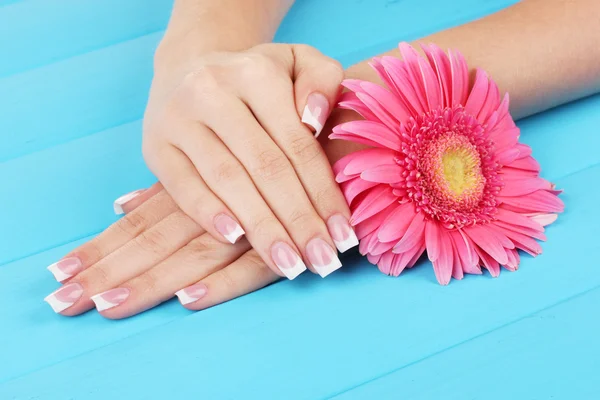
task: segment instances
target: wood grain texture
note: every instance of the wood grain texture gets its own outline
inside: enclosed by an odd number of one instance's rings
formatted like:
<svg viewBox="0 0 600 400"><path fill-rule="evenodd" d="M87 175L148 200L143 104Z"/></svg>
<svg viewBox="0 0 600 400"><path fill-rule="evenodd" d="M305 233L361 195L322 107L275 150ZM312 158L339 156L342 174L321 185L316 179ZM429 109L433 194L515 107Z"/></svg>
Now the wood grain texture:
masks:
<svg viewBox="0 0 600 400"><path fill-rule="evenodd" d="M141 119L152 72L152 54L168 16L170 1L64 1L64 9L49 7L49 0L0 1L0 195L0 399L163 399L184 397L218 399L318 399L336 396L341 399L595 399L600 395L593 379L600 367L598 308L600 304L600 277L593 257L600 249L597 239L600 162L600 136L593 130L600 125L600 96L592 97L519 122L523 141L531 145L544 170L543 175L565 190L566 213L548 229L549 242L538 259L526 257L517 273L503 271L499 279L471 275L446 287L437 286L430 263L424 262L398 279L388 278L357 256L346 257L344 269L325 280L307 274L292 282L281 282L223 305L198 313L189 313L174 300L140 316L117 322L105 320L94 311L73 319L55 316L41 298L58 286L44 267L115 220L111 201L123 192L149 185L154 179L145 167L140 154ZM399 40L407 40L478 17L515 2L509 0L339 1L299 0L277 35L277 40L310 43L348 65L390 47Z"/></svg>

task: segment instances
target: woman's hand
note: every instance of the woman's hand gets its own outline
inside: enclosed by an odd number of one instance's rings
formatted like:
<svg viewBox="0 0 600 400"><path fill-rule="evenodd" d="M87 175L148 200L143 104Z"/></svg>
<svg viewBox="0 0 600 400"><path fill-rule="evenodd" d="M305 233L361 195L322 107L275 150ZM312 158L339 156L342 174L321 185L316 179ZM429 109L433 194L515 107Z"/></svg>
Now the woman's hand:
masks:
<svg viewBox="0 0 600 400"><path fill-rule="evenodd" d="M220 243L213 238L179 209L158 183L123 205L123 210L129 213L96 238L76 249L60 261L48 268L64 285L45 299L55 311L67 316L78 315L96 306L103 316L114 319L124 318L144 311L172 298L176 293L183 305L190 310L200 310L234 298L261 288L277 280L279 276L269 269L244 238L233 245Z"/></svg>
<svg viewBox="0 0 600 400"><path fill-rule="evenodd" d="M245 234L249 242L266 264L277 274L292 279L308 267L324 277L341 266L334 245L342 252L358 243L348 223L350 211L334 178L327 158L307 124L319 135L338 95L344 72L338 63L306 45L264 44L242 52L216 53L200 56L178 68L158 68L145 117L143 149L146 162L181 209L206 232L225 243L234 243Z"/></svg>

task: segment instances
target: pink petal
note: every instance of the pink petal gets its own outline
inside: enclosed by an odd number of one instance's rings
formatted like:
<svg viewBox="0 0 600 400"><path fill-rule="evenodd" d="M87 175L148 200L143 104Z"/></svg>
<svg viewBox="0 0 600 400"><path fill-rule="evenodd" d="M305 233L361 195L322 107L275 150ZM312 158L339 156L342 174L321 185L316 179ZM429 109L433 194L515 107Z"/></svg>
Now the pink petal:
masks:
<svg viewBox="0 0 600 400"><path fill-rule="evenodd" d="M404 236L411 222L415 216L414 203L407 202L396 207L396 209L391 213L388 216L383 222L380 227L377 234L379 239L384 242L392 242L399 239Z"/></svg>
<svg viewBox="0 0 600 400"><path fill-rule="evenodd" d="M377 120L377 118L363 102L358 99L357 95L353 92L346 92L342 94L337 107L344 109L348 109L356 112L364 118L368 120Z"/></svg>
<svg viewBox="0 0 600 400"><path fill-rule="evenodd" d="M494 278L498 277L500 273L500 263L496 259L492 258L489 254L482 250L478 248L476 248L478 254L481 260L483 265L490 273ZM504 257L508 262L508 257L505 251Z"/></svg>
<svg viewBox="0 0 600 400"><path fill-rule="evenodd" d="M388 253L382 254L377 265L379 267L380 271L387 275L390 275L393 260L395 255L393 253L389 252Z"/></svg>
<svg viewBox="0 0 600 400"><path fill-rule="evenodd" d="M397 165L395 161L395 152L387 149L365 149L351 154L354 156L343 168L344 174L349 175L357 175L368 169L383 165Z"/></svg>
<svg viewBox="0 0 600 400"><path fill-rule="evenodd" d="M441 285L447 285L450 281L452 275L454 260L452 243L449 235L442 229L438 230L439 236L439 241L438 243L440 247L439 252L439 256L433 263L434 272L438 281Z"/></svg>
<svg viewBox="0 0 600 400"><path fill-rule="evenodd" d="M543 227L540 224L521 214L510 211L502 208L498 208L495 217L499 220L507 223L508 224L521 226L525 227L542 232L544 231Z"/></svg>
<svg viewBox="0 0 600 400"><path fill-rule="evenodd" d="M544 241L547 239L544 233L539 231L524 227L515 225L508 224L501 221L495 221L489 224L491 227L502 228L502 232L505 229L515 232Z"/></svg>
<svg viewBox="0 0 600 400"><path fill-rule="evenodd" d="M422 115L425 111L420 101L417 93L410 81L408 74L404 68L402 61L393 56L385 56L381 58L381 62L387 73L394 84L398 96L410 111L411 115Z"/></svg>
<svg viewBox="0 0 600 400"><path fill-rule="evenodd" d="M523 196L511 197L499 196L498 200L505 204L511 205L535 212L559 213L564 211L564 204L560 198L555 195L544 190L540 190Z"/></svg>
<svg viewBox="0 0 600 400"><path fill-rule="evenodd" d="M538 172L542 169L539 164L533 157L529 156L528 157L520 158L506 165L512 168L514 168L531 171Z"/></svg>
<svg viewBox="0 0 600 400"><path fill-rule="evenodd" d="M362 93L358 92L357 95L358 99L363 102L376 117L378 121L382 123L392 130L396 129L396 128L401 123L391 114L386 109L377 99L366 93Z"/></svg>
<svg viewBox="0 0 600 400"><path fill-rule="evenodd" d="M449 50L448 55L450 60L450 64L452 80L452 91L451 96L452 106L465 106L468 96L469 83L468 68L462 54Z"/></svg>
<svg viewBox="0 0 600 400"><path fill-rule="evenodd" d="M396 203L392 203L392 204L380 212L364 221L356 225L355 232L359 240L362 240L364 237L380 228L385 220L399 205Z"/></svg>
<svg viewBox="0 0 600 400"><path fill-rule="evenodd" d="M450 90L451 77L450 64L448 57L441 49L434 44L422 45L421 46L432 68L436 72L439 85L439 91L442 96L441 103L441 107L448 107L451 105Z"/></svg>
<svg viewBox="0 0 600 400"><path fill-rule="evenodd" d="M426 248L424 241L423 241L418 249L407 264L406 268L412 268L417 262L424 252L425 252ZM413 250L410 251L402 254L409 254L413 252Z"/></svg>
<svg viewBox="0 0 600 400"><path fill-rule="evenodd" d="M551 214L539 213L535 215L533 215L530 217L533 221L538 222L540 225L545 226L549 225L556 221L559 215L555 214Z"/></svg>
<svg viewBox="0 0 600 400"><path fill-rule="evenodd" d="M397 165L381 165L371 169L366 170L361 173L361 178L367 181L382 183L395 183L403 180L402 174L404 169L396 164Z"/></svg>
<svg viewBox="0 0 600 400"><path fill-rule="evenodd" d="M441 108L443 103L442 96L443 96L437 76L431 66L422 57L418 57L418 62L419 68L421 72L421 77L425 91L428 107L428 109L433 110Z"/></svg>
<svg viewBox="0 0 600 400"><path fill-rule="evenodd" d="M493 80L489 79L488 85L488 89L485 101L482 106L477 118L482 124L487 122L492 113L499 107L500 103L500 95L499 90L496 84Z"/></svg>
<svg viewBox="0 0 600 400"><path fill-rule="evenodd" d="M497 163L501 165L507 165L513 162L518 158L520 154L518 149L514 147L511 147L497 153L496 152L495 158Z"/></svg>
<svg viewBox="0 0 600 400"><path fill-rule="evenodd" d="M440 232L438 231L443 228L439 228L437 222L432 220L427 220L425 227L425 241L429 260L433 262L438 259L441 250L440 237Z"/></svg>
<svg viewBox="0 0 600 400"><path fill-rule="evenodd" d="M381 257L381 255L373 256L375 255L367 254L367 260L372 264L377 265Z"/></svg>
<svg viewBox="0 0 600 400"><path fill-rule="evenodd" d="M464 275L464 272L462 268L461 260L454 245L452 250L453 252L453 258L452 277L455 279L459 280L463 279Z"/></svg>
<svg viewBox="0 0 600 400"><path fill-rule="evenodd" d="M374 99L376 99L385 110L399 123L407 123L411 116L410 112L397 96L394 95L380 86L371 82L363 81L361 84L361 88Z"/></svg>
<svg viewBox="0 0 600 400"><path fill-rule="evenodd" d="M507 250L508 262L504 267L508 270L511 271L515 271L519 268L520 258L518 252L515 248L511 250Z"/></svg>
<svg viewBox="0 0 600 400"><path fill-rule="evenodd" d="M483 105L487 95L489 82L487 74L482 69L477 69L475 81L468 98L465 107L465 112L475 117L477 117L479 114Z"/></svg>
<svg viewBox="0 0 600 400"><path fill-rule="evenodd" d="M360 178L354 178L352 180L340 183L340 187L345 197L348 204L351 205L355 198L367 190L379 184L375 182L371 182L364 180Z"/></svg>
<svg viewBox="0 0 600 400"><path fill-rule="evenodd" d="M506 253L500 240L487 228L476 225L462 229L477 246L478 246L501 264L505 264L507 261ZM481 258L481 254L478 251L478 253Z"/></svg>
<svg viewBox="0 0 600 400"><path fill-rule="evenodd" d="M352 153L345 156L336 162L333 166L333 171L336 178L336 182L340 183L356 178L352 175L347 175L343 172L345 168L350 162L356 158L361 158L360 150L359 152Z"/></svg>
<svg viewBox="0 0 600 400"><path fill-rule="evenodd" d="M540 244L536 240L529 236L509 230L510 229L503 229L504 234L515 244L515 247L523 250L534 256L541 254L542 250ZM506 266L506 261L505 263L501 263Z"/></svg>
<svg viewBox="0 0 600 400"><path fill-rule="evenodd" d="M450 231L450 235L453 241L453 246L459 259L459 264L461 265L461 269L471 274L473 269L478 270L480 274L481 272L477 265L479 257L477 255L469 242L470 241L465 241L465 239L458 230Z"/></svg>
<svg viewBox="0 0 600 400"><path fill-rule="evenodd" d="M420 56L412 46L405 42L401 42L399 45L400 52L404 61L403 65L410 79L410 83L416 94L422 109L426 111L432 109L428 107L426 89L424 85L419 67L419 62Z"/></svg>
<svg viewBox="0 0 600 400"><path fill-rule="evenodd" d="M541 178L535 178L527 177L529 178L513 179L515 180L503 178L504 186L499 193L500 196L519 196L529 194L541 189L551 189L551 183Z"/></svg>
<svg viewBox="0 0 600 400"><path fill-rule="evenodd" d="M333 128L333 133L329 138L336 139L348 140L368 145L379 148L387 148L398 151L401 149L398 135L383 124L373 121L359 120L344 123Z"/></svg>
<svg viewBox="0 0 600 400"><path fill-rule="evenodd" d="M375 215L393 203L397 201L397 197L392 193L392 189L388 186L388 187L381 185L372 189L366 195L357 205L354 209L350 221L351 225L355 225Z"/></svg>
<svg viewBox="0 0 600 400"><path fill-rule="evenodd" d="M410 224L406 232L400 241L393 247L393 252L397 254L402 253L412 248L423 239L425 223L423 214L424 213L420 212L415 215Z"/></svg>

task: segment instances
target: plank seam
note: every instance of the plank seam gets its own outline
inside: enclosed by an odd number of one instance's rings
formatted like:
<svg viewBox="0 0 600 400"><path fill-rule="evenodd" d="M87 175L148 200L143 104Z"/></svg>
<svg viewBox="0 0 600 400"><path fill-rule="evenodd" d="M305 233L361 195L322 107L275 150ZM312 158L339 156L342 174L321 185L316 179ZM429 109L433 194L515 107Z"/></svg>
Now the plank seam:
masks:
<svg viewBox="0 0 600 400"><path fill-rule="evenodd" d="M372 378L324 398L325 399L334 399L344 394L388 376L441 354L463 345L471 341L485 336L529 318L534 315L556 307L562 304L578 298L594 291L600 289L600 284L560 300L557 302L546 306L508 322L459 342L413 361Z"/></svg>

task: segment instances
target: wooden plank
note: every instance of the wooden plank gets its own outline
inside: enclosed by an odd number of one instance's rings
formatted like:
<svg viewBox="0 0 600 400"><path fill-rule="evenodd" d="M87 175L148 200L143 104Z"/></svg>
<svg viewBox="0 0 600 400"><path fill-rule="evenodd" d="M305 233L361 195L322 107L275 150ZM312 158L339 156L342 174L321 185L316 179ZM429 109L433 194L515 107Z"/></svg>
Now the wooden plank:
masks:
<svg viewBox="0 0 600 400"><path fill-rule="evenodd" d="M438 285L427 261L397 279L385 277L363 260L347 259L344 269L325 280L307 274L296 281L285 281L218 307L194 314L182 315L166 324L158 324L174 309L170 304L124 322L105 321L93 313L74 321L51 315L39 302L12 300L22 298L23 282L32 289L26 295L43 297L41 282L51 282L51 276L41 276L31 263L4 265L0 303L13 305L2 312L3 329L4 357L19 361L20 372L5 364L2 374L21 375L0 385L0 398L36 396L46 399L80 398L97 399L113 396L136 398L150 393L158 398L179 398L201 394L207 398L279 398L302 399L327 397L389 373L566 300L580 293L600 287L600 276L588 256L600 250L595 233L600 217L596 211L599 188L588 184L600 175L600 165L557 181L566 191L567 212L547 231L551 242L544 246L545 254L534 260L525 256L521 268L516 274L503 271L499 279L492 279L489 275L468 277L445 288ZM153 326L132 336L136 324ZM470 364L457 364L458 370L469 372Z"/></svg>
<svg viewBox="0 0 600 400"><path fill-rule="evenodd" d="M59 2L44 0L30 0L16 3L0 9L0 37L4 38L0 43L0 77L38 67L84 53L161 30L166 27L173 0L63 0ZM11 3L4 1L0 5Z"/></svg>
<svg viewBox="0 0 600 400"><path fill-rule="evenodd" d="M333 398L337 400L388 399L422 400L427 399L461 400L468 399L600 399L600 386L597 381L600 368L600 324L597 317L600 300L600 288L596 288L536 313L526 316L515 322L402 368Z"/></svg>

